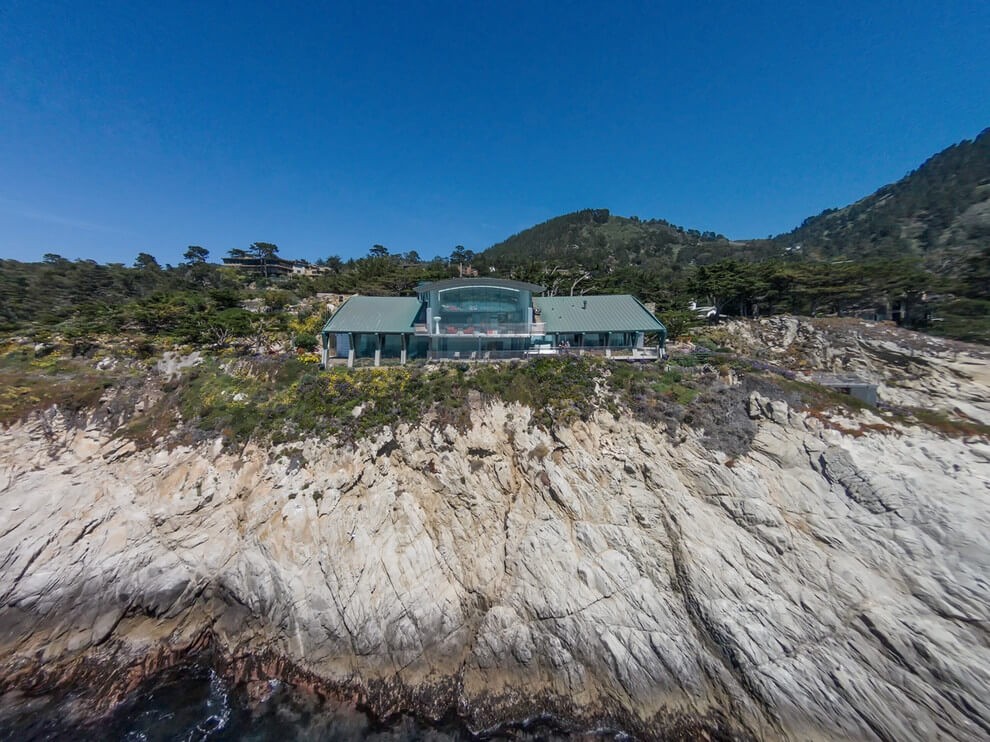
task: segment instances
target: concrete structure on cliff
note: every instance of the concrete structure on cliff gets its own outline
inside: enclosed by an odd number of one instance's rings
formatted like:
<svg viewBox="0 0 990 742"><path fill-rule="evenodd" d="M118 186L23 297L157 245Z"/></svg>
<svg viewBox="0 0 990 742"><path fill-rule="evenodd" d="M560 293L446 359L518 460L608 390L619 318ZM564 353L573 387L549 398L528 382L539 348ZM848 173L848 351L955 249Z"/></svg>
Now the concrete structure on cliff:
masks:
<svg viewBox="0 0 990 742"><path fill-rule="evenodd" d="M481 278L459 278L420 284L415 297L385 297L353 296L336 311L322 330L324 366L332 357L347 358L349 366L361 358L372 358L377 366L383 358L443 360L447 359L488 360L570 352L647 359L661 357L667 333L662 323L632 295L607 295L552 297L537 296L545 287L512 280Z"/></svg>

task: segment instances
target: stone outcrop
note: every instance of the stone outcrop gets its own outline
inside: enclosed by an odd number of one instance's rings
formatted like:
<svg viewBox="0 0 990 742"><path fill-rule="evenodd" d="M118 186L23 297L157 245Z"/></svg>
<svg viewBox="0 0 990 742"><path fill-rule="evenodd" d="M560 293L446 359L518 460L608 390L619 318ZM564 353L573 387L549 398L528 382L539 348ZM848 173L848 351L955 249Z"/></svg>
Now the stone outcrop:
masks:
<svg viewBox="0 0 990 742"><path fill-rule="evenodd" d="M928 408L959 414L984 423L990 420L990 348L905 330L889 324L842 318L823 319L777 316L754 321L736 320L724 324L728 343L750 355L755 354L783 366L811 371L856 375L864 381L878 385L879 400L892 405Z"/></svg>
<svg viewBox="0 0 990 742"><path fill-rule="evenodd" d="M404 707L439 715L453 708L477 729L548 712L583 727L616 727L647 738L668 735L778 739L981 740L990 736L990 464L985 443L946 439L918 427L846 435L781 403L754 395L747 409L759 428L749 453L733 458L707 448L686 428L677 440L641 423L606 415L549 433L530 427L526 407L477 404L471 429L463 433L422 422L347 449L316 439L278 450L223 451L220 443L139 451L95 427L78 429L36 420L7 430L0 440L0 675L5 689L83 678L107 700L152 664L208 642L236 663L259 658L361 696L380 713Z"/></svg>

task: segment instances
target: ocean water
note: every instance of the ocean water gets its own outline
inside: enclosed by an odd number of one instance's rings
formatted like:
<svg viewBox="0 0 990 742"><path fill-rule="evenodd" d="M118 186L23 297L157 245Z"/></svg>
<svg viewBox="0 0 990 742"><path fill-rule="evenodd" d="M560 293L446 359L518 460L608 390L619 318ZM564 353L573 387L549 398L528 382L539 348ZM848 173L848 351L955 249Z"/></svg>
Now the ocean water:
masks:
<svg viewBox="0 0 990 742"><path fill-rule="evenodd" d="M233 740L252 742L286 742L318 740L373 740L377 742L399 742L412 741L447 742L479 739L457 719L435 723L404 714L381 721L361 711L273 681L253 688L250 694L244 685L233 686L207 664L189 663L170 668L145 681L110 716L95 724L84 723L87 711L83 697L75 693L30 697L13 693L0 697L0 740L60 742L64 740L147 742L215 742ZM569 738L567 734L544 721L539 723L493 731L484 737L526 740L553 740Z"/></svg>

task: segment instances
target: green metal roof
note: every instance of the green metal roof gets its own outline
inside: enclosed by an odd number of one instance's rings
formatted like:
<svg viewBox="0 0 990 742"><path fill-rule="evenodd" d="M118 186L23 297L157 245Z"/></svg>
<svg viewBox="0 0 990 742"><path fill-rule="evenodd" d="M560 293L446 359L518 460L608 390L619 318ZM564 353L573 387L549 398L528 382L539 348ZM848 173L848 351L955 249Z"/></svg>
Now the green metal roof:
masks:
<svg viewBox="0 0 990 742"><path fill-rule="evenodd" d="M387 297L353 296L344 303L331 317L323 328L324 332L334 333L353 332L376 333L412 333L414 320L420 309L421 303L417 297Z"/></svg>
<svg viewBox="0 0 990 742"><path fill-rule="evenodd" d="M534 307L540 310L539 320L545 323L547 333L599 332L660 332L667 334L663 324L632 295L590 295L585 296L551 297L533 297Z"/></svg>
<svg viewBox="0 0 990 742"><path fill-rule="evenodd" d="M667 335L661 322L632 295L591 295L572 297L533 297L534 307L540 310L539 320L545 323L547 333L602 332L657 332ZM323 332L414 333L413 323L423 304L415 297L385 297L353 296L336 311L323 328Z"/></svg>

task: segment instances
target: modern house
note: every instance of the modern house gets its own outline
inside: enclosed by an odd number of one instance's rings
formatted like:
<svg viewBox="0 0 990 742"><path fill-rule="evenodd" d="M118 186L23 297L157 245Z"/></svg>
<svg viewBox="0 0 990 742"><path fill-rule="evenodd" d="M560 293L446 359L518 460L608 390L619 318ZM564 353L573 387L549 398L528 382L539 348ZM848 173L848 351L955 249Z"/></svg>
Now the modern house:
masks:
<svg viewBox="0 0 990 742"><path fill-rule="evenodd" d="M263 257L245 256L243 257L228 257L222 259L225 266L236 268L244 272L262 275L275 276L293 274L311 276L323 273L330 272L330 268L310 264L299 261L284 259L276 256L267 258Z"/></svg>
<svg viewBox="0 0 990 742"><path fill-rule="evenodd" d="M628 357L657 358L662 354L667 332L662 323L631 295L606 295L554 297L537 296L545 287L517 281L486 278L459 278L419 284L416 297L352 296L334 313L323 328L323 365L332 357L347 358L350 366L358 358L373 358L376 366L382 358L413 359L464 359L489 360L566 352L622 353Z"/></svg>

